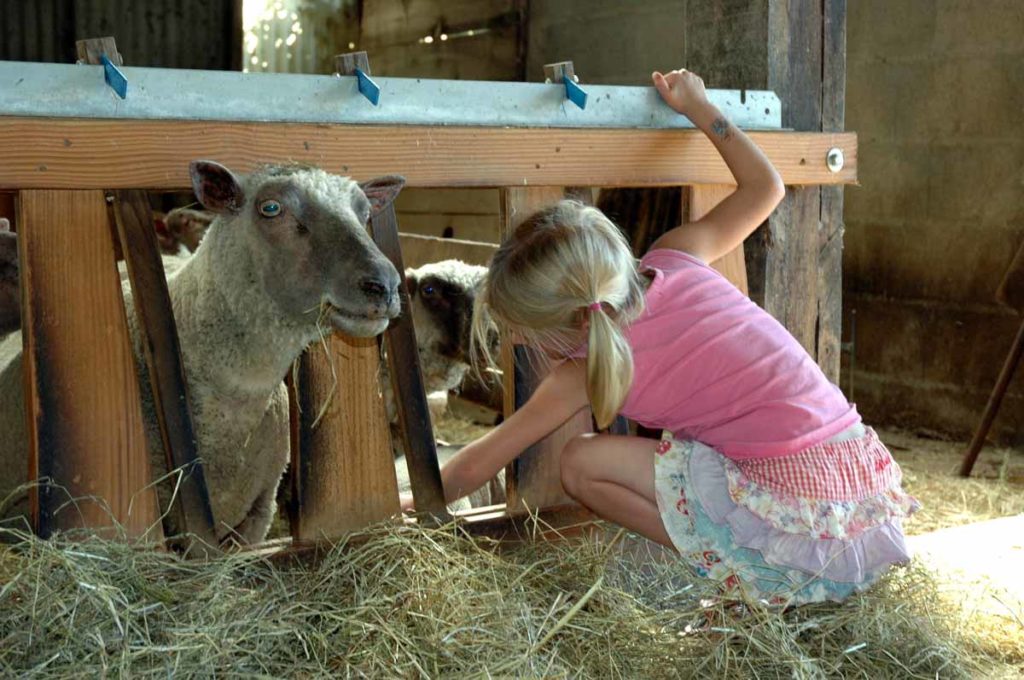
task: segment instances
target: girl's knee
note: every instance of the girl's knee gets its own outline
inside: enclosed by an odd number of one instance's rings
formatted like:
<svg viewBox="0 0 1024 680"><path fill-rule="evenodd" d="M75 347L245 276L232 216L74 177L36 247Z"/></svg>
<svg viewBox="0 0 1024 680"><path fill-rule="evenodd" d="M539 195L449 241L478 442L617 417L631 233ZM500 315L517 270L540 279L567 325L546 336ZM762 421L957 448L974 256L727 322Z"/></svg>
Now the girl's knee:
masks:
<svg viewBox="0 0 1024 680"><path fill-rule="evenodd" d="M569 495L575 497L581 481L585 478L587 469L586 464L587 450L595 435L591 434L579 435L568 441L561 452L560 461L560 471L562 486Z"/></svg>

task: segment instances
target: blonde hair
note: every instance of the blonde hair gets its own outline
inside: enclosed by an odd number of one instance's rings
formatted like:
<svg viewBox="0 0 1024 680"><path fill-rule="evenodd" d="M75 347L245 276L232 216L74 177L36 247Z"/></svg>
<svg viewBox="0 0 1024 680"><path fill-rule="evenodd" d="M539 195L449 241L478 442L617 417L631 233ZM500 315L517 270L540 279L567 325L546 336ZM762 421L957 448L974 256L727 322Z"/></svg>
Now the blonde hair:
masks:
<svg viewBox="0 0 1024 680"><path fill-rule="evenodd" d="M599 210L567 199L528 217L496 252L476 298L473 325L472 351L493 368L492 338L499 327L522 337L529 344L541 346L567 356L583 344L583 322L588 319L587 394L599 428L607 428L621 409L633 380L634 369L632 353L622 328L636 318L643 309L643 290L632 252L618 228Z"/></svg>

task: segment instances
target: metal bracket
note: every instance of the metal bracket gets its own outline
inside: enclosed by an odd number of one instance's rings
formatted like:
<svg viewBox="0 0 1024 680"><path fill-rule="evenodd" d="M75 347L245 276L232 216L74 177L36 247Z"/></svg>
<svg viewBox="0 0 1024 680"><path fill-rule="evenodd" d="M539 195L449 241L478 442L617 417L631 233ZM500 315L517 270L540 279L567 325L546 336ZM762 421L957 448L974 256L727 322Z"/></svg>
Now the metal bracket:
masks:
<svg viewBox="0 0 1024 680"><path fill-rule="evenodd" d="M104 82L122 99L126 99L128 84L127 78L118 67L123 65L123 59L117 49L114 37L107 37L88 39L76 41L77 62L81 64L102 64L104 73Z"/></svg>
<svg viewBox="0 0 1024 680"><path fill-rule="evenodd" d="M575 74L572 60L544 65L545 78L547 83L564 83L567 98L581 109L585 109L588 95L578 84L579 78Z"/></svg>
<svg viewBox="0 0 1024 680"><path fill-rule="evenodd" d="M356 76L358 91L376 107L379 102L381 88L369 76L370 71L368 63L368 57L365 51L335 55L335 70L337 75Z"/></svg>

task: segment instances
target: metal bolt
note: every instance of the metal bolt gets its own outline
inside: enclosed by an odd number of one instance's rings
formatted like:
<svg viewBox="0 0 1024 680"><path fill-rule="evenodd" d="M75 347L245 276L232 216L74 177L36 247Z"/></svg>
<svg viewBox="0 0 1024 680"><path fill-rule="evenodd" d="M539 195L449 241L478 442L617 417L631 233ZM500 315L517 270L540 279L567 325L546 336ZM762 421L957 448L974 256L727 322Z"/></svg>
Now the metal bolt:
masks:
<svg viewBox="0 0 1024 680"><path fill-rule="evenodd" d="M839 147L834 147L827 152L826 161L826 165L831 172L836 173L842 169L844 165L844 156L842 151Z"/></svg>

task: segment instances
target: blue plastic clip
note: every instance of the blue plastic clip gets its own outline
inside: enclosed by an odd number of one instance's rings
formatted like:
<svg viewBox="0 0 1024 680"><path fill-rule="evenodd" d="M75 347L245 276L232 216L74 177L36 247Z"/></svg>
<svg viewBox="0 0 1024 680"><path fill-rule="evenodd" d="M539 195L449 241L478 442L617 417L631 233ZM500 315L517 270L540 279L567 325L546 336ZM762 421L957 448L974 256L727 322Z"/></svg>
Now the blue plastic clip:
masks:
<svg viewBox="0 0 1024 680"><path fill-rule="evenodd" d="M370 101L374 106L378 106L381 89L362 69L356 68L354 72L357 79L358 91Z"/></svg>
<svg viewBox="0 0 1024 680"><path fill-rule="evenodd" d="M122 99L126 99L128 84L127 78L124 75L111 61L106 54L102 54L100 59L104 69L104 78L107 85Z"/></svg>
<svg viewBox="0 0 1024 680"><path fill-rule="evenodd" d="M563 76L563 80L566 90L566 97L581 109L585 109L588 97L587 93L568 76Z"/></svg>

